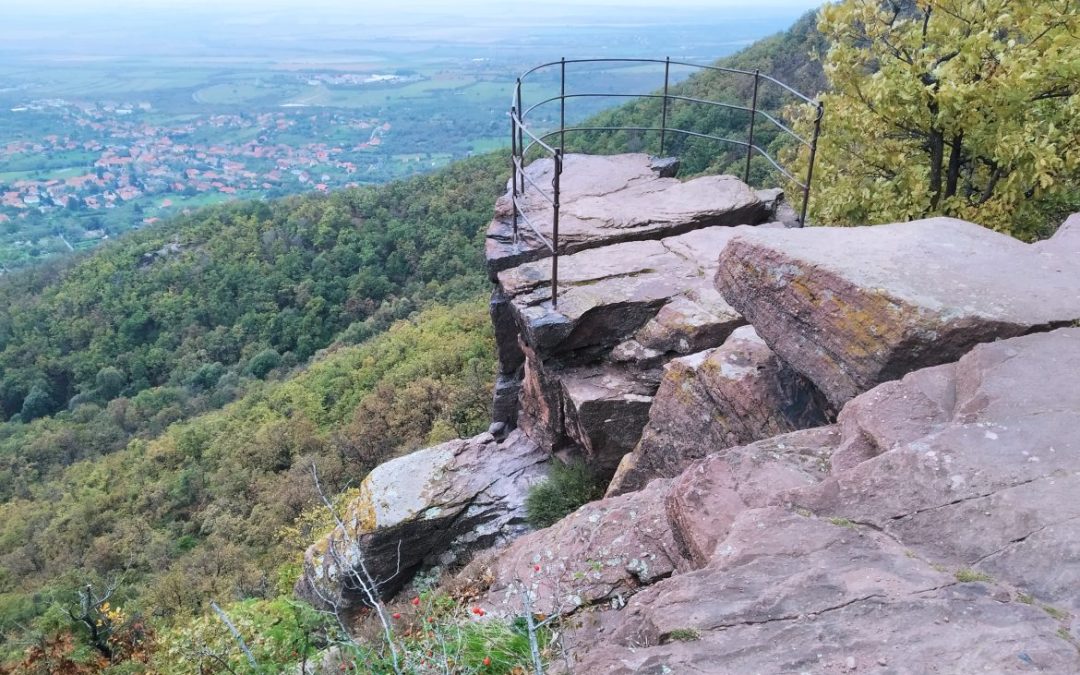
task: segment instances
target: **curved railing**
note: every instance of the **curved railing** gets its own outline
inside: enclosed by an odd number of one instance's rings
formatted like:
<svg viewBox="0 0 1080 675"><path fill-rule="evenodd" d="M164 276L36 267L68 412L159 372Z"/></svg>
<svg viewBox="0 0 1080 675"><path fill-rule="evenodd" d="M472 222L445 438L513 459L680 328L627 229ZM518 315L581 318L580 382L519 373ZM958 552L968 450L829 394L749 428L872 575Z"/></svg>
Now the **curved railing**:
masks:
<svg viewBox="0 0 1080 675"><path fill-rule="evenodd" d="M759 72L665 59L562 59L533 67L517 78L510 111L513 173L512 188L513 230L517 242L519 220L524 222L552 253L552 304L558 306L558 250L561 180L567 133L635 131L660 133L660 156L665 153L669 134L678 134L746 148L744 180L749 181L751 161L755 153L764 158L782 175L802 190L799 227L805 222L810 196L817 145L824 109L820 102L810 98L777 79ZM663 93L638 94L581 92L566 93L566 65L571 64L599 64L603 63L640 64L664 64ZM566 126L566 101L571 98L610 98L663 99L659 126ZM689 67L702 71L715 71L754 79L750 106L685 96L671 92L671 66ZM669 125L669 109L673 100L745 112L749 115L748 137L744 140L673 127ZM759 87L763 81L772 83L816 109L812 138L806 139L767 111L758 108ZM810 150L805 177L801 180L755 142L755 127L760 117ZM560 93L524 107L522 92L523 83L534 73L557 66L559 70ZM519 201L530 186L552 205L552 230L550 240L530 221ZM536 147L553 158L554 171L550 194L525 172L525 155ZM533 131L528 124L528 115L540 107L559 102L559 124L557 129L545 132ZM548 141L557 136L558 146Z"/></svg>

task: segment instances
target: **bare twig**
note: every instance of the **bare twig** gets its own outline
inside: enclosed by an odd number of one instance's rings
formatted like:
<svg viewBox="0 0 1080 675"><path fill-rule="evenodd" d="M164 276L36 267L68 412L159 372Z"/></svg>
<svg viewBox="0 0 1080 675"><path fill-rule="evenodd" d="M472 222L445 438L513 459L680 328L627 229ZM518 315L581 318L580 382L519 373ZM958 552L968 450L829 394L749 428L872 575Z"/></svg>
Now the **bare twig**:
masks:
<svg viewBox="0 0 1080 675"><path fill-rule="evenodd" d="M216 601L211 601L211 607L218 617L226 626L246 656L249 663L253 668L258 668L257 662L240 633L225 611L220 608Z"/></svg>

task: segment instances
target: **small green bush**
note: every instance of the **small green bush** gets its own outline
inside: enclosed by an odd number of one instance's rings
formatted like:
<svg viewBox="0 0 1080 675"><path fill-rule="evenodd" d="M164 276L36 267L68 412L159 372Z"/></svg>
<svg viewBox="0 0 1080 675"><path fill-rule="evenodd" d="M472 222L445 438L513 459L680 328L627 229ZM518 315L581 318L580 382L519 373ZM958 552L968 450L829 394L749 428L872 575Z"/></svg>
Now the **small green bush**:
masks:
<svg viewBox="0 0 1080 675"><path fill-rule="evenodd" d="M553 465L547 479L531 488L526 499L526 509L528 521L533 527L540 528L548 527L585 504L603 496L604 486L582 460L567 465L557 461Z"/></svg>
<svg viewBox="0 0 1080 675"><path fill-rule="evenodd" d="M262 379L281 364L281 356L273 349L265 349L251 358L247 365L247 369L250 374L257 378Z"/></svg>

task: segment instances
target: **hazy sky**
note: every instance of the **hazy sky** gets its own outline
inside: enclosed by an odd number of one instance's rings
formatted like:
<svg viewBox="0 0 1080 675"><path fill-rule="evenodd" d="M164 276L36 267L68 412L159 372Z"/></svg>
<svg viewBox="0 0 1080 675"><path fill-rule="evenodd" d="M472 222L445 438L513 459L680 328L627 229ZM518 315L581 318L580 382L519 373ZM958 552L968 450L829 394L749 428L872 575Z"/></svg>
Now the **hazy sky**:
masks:
<svg viewBox="0 0 1080 675"><path fill-rule="evenodd" d="M389 2L382 0L48 0L3 0L6 17L29 18L33 16L107 15L112 13L135 14L153 14L162 9L203 13L207 11L230 13L238 10L257 12L291 10L306 13L328 11L352 14L378 13L407 13L411 11L472 14L479 12L538 13L542 8L557 14L559 6L580 10L587 7L650 9L737 11L758 14L779 11L803 11L822 5L822 0L549 0L528 2L501 0L396 0Z"/></svg>

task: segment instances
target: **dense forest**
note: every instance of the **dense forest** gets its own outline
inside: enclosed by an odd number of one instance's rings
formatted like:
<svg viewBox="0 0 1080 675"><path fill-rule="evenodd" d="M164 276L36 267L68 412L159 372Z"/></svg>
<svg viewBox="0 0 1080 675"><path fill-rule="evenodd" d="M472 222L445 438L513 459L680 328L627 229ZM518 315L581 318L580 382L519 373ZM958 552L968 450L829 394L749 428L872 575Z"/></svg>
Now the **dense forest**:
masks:
<svg viewBox="0 0 1080 675"><path fill-rule="evenodd" d="M375 464L393 455L486 428L494 368L482 257L482 234L508 175L508 157L497 153L460 162L429 175L376 187L209 209L129 235L88 254L7 276L0 281L0 659L14 674L111 672L198 672L208 644L217 644L233 672L244 672L242 657L207 614L214 601L268 639L257 646L275 659L305 658L321 645L308 639L320 618L289 598L303 548L326 523L309 471L316 466L329 492L347 494ZM809 95L831 89L828 43L811 14L786 31L718 63L770 74ZM666 149L683 159L683 175L723 171L742 175L746 150L675 136ZM679 102L670 109L672 127L744 139L747 116ZM707 71L677 86L679 95L745 102L752 94L752 79ZM617 132L575 136L570 151L659 151L656 134ZM105 642L75 616L85 586L114 589L112 615L101 616L114 629ZM652 125L661 115L659 100L647 99L603 113L593 121L600 126ZM782 90L762 88L759 105L797 126L801 118ZM759 127L758 142L796 165L803 160L783 133ZM752 160L751 183L772 186L779 179L761 157ZM1075 179L1061 200L1076 199Z"/></svg>

